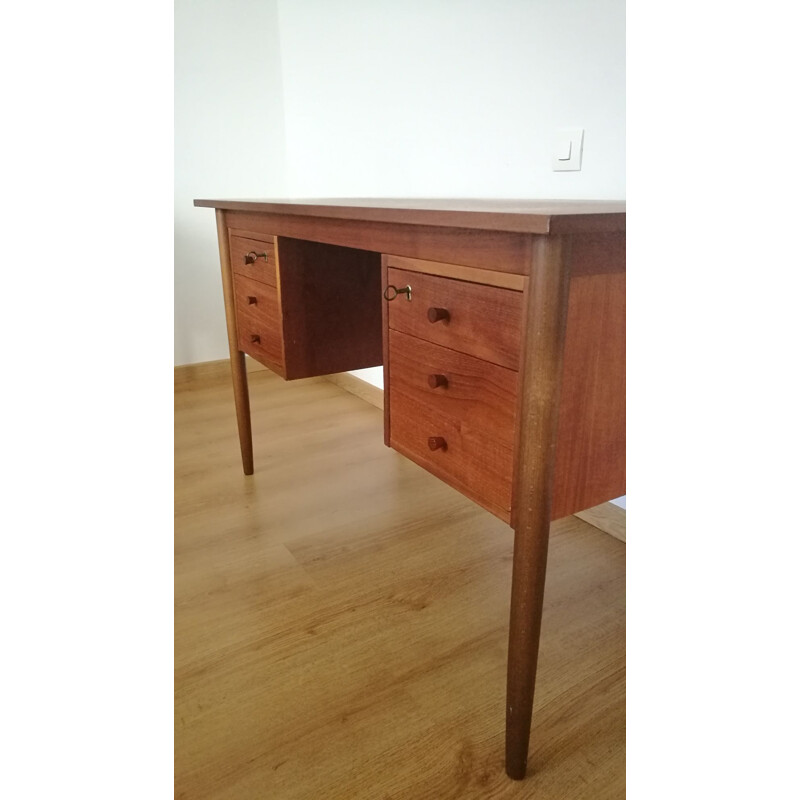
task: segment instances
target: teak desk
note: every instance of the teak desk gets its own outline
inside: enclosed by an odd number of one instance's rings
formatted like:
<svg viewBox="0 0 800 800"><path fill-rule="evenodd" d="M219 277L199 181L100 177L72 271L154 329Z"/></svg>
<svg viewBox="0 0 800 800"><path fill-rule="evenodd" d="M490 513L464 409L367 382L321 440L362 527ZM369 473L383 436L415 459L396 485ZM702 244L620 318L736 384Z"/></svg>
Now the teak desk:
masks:
<svg viewBox="0 0 800 800"><path fill-rule="evenodd" d="M289 379L339 372L383 364L385 384L385 442L514 527L515 534L508 660L506 720L506 772L517 780L526 773L550 522L625 494L625 205L612 202L365 200L281 201L194 200L195 206L215 208L238 426L245 475L254 473L245 353Z"/></svg>

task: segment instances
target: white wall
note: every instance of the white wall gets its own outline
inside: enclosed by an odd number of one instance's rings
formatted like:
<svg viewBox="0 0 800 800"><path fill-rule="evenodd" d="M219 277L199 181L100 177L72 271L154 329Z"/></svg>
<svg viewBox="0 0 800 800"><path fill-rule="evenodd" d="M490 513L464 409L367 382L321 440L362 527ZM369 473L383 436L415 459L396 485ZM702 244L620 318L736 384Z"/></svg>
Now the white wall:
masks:
<svg viewBox="0 0 800 800"><path fill-rule="evenodd" d="M212 209L193 208L193 198L285 196L282 87L280 76L280 43L275 0L175 0L175 12L175 161L174 184L175 206L175 338L175 365L221 359L229 357L226 333L214 214Z"/></svg>
<svg viewBox="0 0 800 800"><path fill-rule="evenodd" d="M287 188L294 197L348 196L585 198L624 199L625 191L625 0L335 0L279 0L287 143ZM554 132L562 127L586 129L582 171L553 173L551 163Z"/></svg>

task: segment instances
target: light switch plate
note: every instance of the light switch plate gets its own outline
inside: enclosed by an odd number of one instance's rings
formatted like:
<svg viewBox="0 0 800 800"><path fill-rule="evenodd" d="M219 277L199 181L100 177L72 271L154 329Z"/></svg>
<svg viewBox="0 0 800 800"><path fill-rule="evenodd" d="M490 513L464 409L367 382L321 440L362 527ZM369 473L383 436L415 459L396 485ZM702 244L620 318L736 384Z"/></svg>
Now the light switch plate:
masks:
<svg viewBox="0 0 800 800"><path fill-rule="evenodd" d="M554 143L552 166L553 171L579 171L581 167L584 129L565 129L557 132Z"/></svg>

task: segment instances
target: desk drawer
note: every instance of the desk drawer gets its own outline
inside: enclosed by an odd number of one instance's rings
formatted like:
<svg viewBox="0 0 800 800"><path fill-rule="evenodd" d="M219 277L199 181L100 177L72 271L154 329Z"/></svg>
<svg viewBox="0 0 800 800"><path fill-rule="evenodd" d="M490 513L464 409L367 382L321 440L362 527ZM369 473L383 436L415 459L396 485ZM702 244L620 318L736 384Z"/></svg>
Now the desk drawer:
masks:
<svg viewBox="0 0 800 800"><path fill-rule="evenodd" d="M409 397L414 403L431 405L446 416L459 420L461 426L472 429L511 448L513 441L513 434L516 406L517 372L416 338L396 331L389 331L390 365L389 385L392 392L396 390Z"/></svg>
<svg viewBox="0 0 800 800"><path fill-rule="evenodd" d="M234 235L230 235L230 241L231 263L234 273L275 286L277 286L277 266L274 242L270 240L257 240Z"/></svg>
<svg viewBox="0 0 800 800"><path fill-rule="evenodd" d="M389 331L389 371L390 445L460 491L503 518L510 514L513 459L514 423L516 403L517 372L395 331ZM430 439L437 447L432 450Z"/></svg>
<svg viewBox="0 0 800 800"><path fill-rule="evenodd" d="M234 280L238 342L239 349L261 362L282 372L284 363L283 350L282 323L277 292L275 288L266 284L237 275Z"/></svg>
<svg viewBox="0 0 800 800"><path fill-rule="evenodd" d="M388 283L399 288L410 285L412 289L410 302L402 295L388 303L388 327L514 370L518 370L522 324L522 292L389 267L388 272Z"/></svg>

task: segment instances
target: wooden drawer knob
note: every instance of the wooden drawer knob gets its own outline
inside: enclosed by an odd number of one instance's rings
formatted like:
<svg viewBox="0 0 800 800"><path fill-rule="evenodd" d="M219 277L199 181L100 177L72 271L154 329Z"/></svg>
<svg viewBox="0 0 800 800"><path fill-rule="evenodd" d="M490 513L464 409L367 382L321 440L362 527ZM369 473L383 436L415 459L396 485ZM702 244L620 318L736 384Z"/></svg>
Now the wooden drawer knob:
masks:
<svg viewBox="0 0 800 800"><path fill-rule="evenodd" d="M434 389L438 387L442 387L446 388L448 385L448 380L446 376L441 374L430 374L428 377L428 383L430 388Z"/></svg>
<svg viewBox="0 0 800 800"><path fill-rule="evenodd" d="M428 437L428 445L431 451L439 450L443 451L447 449L447 445L446 440L442 437Z"/></svg>
<svg viewBox="0 0 800 800"><path fill-rule="evenodd" d="M256 334L251 334L250 339L252 344L253 343L260 343L260 335Z"/></svg>
<svg viewBox="0 0 800 800"><path fill-rule="evenodd" d="M247 296L247 301L249 305L252 305L257 304L257 298L254 296Z"/></svg>
<svg viewBox="0 0 800 800"><path fill-rule="evenodd" d="M447 309L436 307L429 307L427 314L428 320L432 323L440 321L449 321L450 315Z"/></svg>

